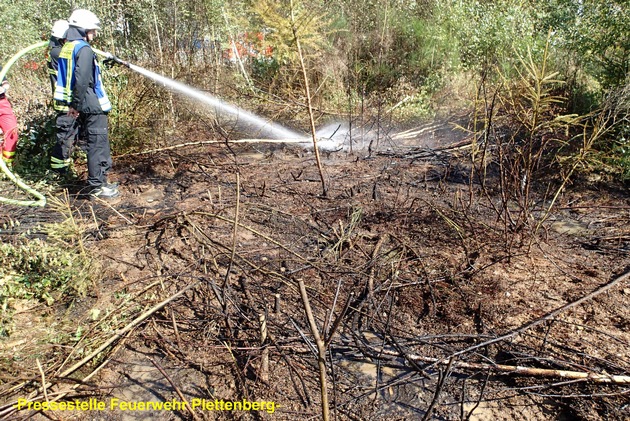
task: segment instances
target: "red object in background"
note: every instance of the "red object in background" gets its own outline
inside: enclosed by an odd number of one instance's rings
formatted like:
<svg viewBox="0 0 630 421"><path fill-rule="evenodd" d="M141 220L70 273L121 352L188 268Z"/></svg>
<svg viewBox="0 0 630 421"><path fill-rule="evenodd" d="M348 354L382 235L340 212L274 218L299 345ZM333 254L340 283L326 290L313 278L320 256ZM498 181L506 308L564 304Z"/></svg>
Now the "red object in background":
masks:
<svg viewBox="0 0 630 421"><path fill-rule="evenodd" d="M28 61L24 64L24 68L30 70L37 70L40 68L40 64L35 61L31 60L32 61Z"/></svg>
<svg viewBox="0 0 630 421"><path fill-rule="evenodd" d="M265 36L263 32L250 33L246 32L236 36L236 38L230 40L230 46L223 51L223 57L233 63L236 59L235 49L240 58L244 61L251 57L260 59L264 58L269 59L273 57L273 46L269 45L265 40Z"/></svg>

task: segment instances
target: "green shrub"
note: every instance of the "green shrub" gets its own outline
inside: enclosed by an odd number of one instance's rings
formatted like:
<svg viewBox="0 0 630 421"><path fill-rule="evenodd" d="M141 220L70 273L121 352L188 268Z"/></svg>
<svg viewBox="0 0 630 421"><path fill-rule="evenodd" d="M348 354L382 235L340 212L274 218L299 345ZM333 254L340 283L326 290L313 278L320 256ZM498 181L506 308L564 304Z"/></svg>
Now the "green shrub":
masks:
<svg viewBox="0 0 630 421"><path fill-rule="evenodd" d="M614 133L611 137L612 139L609 143L610 147L608 152L604 154L604 160L619 179L624 182L630 182L630 123L627 123L618 125Z"/></svg>
<svg viewBox="0 0 630 421"><path fill-rule="evenodd" d="M51 304L53 300L52 294L56 291L64 288L72 283L76 274L75 266L77 257L73 253L69 253L63 249L51 246L41 240L35 239L15 245L6 243L0 245L0 301L4 302L8 298L42 299Z"/></svg>
<svg viewBox="0 0 630 421"><path fill-rule="evenodd" d="M75 249L69 249L56 245L52 245L40 239L29 240L25 239L16 244L0 243L0 337L8 334L10 330L11 317L10 300L15 299L22 299L43 301L50 305L64 295L68 296L81 295L85 293L89 279L88 272L89 263L82 254Z"/></svg>

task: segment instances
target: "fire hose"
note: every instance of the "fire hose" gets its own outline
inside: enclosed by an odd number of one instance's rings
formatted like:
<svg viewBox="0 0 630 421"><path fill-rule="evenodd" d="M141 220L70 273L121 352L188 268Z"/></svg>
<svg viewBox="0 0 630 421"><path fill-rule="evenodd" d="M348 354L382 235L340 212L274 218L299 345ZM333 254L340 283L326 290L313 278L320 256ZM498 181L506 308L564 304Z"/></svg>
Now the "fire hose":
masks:
<svg viewBox="0 0 630 421"><path fill-rule="evenodd" d="M24 206L34 206L42 207L46 205L46 200L45 196L29 186L17 176L13 174L3 159L0 159L0 168L7 177L21 189L38 200L19 200L6 198L0 196L0 203L10 204ZM48 41L43 41L38 43L37 43L23 49L13 56L5 65L0 72L0 81L2 81L13 64L21 57L33 50L48 45Z"/></svg>

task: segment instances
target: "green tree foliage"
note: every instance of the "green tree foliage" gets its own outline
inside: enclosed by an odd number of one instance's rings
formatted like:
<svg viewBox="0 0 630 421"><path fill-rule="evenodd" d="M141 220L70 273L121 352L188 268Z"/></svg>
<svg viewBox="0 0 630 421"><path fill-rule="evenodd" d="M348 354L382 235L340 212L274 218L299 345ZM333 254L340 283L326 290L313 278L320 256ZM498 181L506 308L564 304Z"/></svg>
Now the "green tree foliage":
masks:
<svg viewBox="0 0 630 421"><path fill-rule="evenodd" d="M300 42L303 57L310 82L314 86L311 99L317 106L324 107L325 98L343 89L339 85L343 78L338 65L340 61L332 46L335 30L335 23L325 3L298 1L274 1L262 0L252 5L258 27L254 31L264 34L266 44L273 46L273 58L265 57L259 60L254 60L259 69L263 67L270 72L258 74L272 79L266 83L282 91L289 97L294 97L304 104L304 81L301 71L296 39ZM258 79L264 84L264 80Z"/></svg>
<svg viewBox="0 0 630 421"><path fill-rule="evenodd" d="M602 1L598 0L555 0L550 2L539 2L543 12L541 22L557 32L558 43L564 47L565 54L571 54L579 60L577 64L585 72L595 77L602 85L606 89L624 84L628 73L630 60L630 7L627 1L621 0Z"/></svg>
<svg viewBox="0 0 630 421"><path fill-rule="evenodd" d="M554 31L553 47L561 48L558 54L580 56L586 72L591 72L607 87L621 84L627 74L630 37L630 10L625 1L573 0L510 0L488 1L430 0L407 2L396 0L335 0L331 2L305 0L297 4L300 35L306 52L336 54L347 58L349 66L370 67L377 76L375 86L381 83L390 87L400 76L421 83L439 68L457 69L457 59L467 68L475 68L492 63L502 65L515 62L516 54L524 55L529 47L534 54L540 54L549 29ZM54 1L22 0L19 8L8 2L0 3L0 22L5 30L0 41L0 54L6 55L46 35L53 21L68 16L74 7L86 7L94 11L102 20L102 34L96 45L141 60L159 60L162 67L174 62L183 66L195 65L190 56L217 40L222 48L229 46L230 37L249 30L270 31L267 35L280 62L294 55L286 22L287 2L227 2L220 0L183 1L149 0L123 1L118 0ZM329 49L333 44L336 52Z"/></svg>
<svg viewBox="0 0 630 421"><path fill-rule="evenodd" d="M274 55L280 62L295 65L298 61L291 21L289 1L276 1L262 0L252 4L252 9L261 21L261 27L267 30L266 38L274 47ZM309 7L303 2L295 1L294 6L294 12L298 37L307 56L314 57L329 47L327 36L331 21L320 5L316 9Z"/></svg>
<svg viewBox="0 0 630 421"><path fill-rule="evenodd" d="M584 10L579 21L580 34L578 39L579 51L584 54L585 59L597 67L594 72L606 88L620 85L624 83L627 77L630 64L630 7L627 1L605 1L607 2L589 0L584 2Z"/></svg>
<svg viewBox="0 0 630 421"><path fill-rule="evenodd" d="M438 7L441 25L448 27L453 39L457 44L462 65L468 69L481 69L486 70L490 66L500 66L504 72L517 63L516 56L527 54L528 50L536 56L540 56L544 48L547 30L538 26L537 15L537 8L528 2L515 0L501 0L494 2L483 1L465 2L452 0L441 3Z"/></svg>
<svg viewBox="0 0 630 421"><path fill-rule="evenodd" d="M0 59L2 64L20 49L28 46L42 39L47 39L52 22L49 17L59 10L57 5L53 2L43 5L35 1L24 1L19 3L8 1L2 1L0 4L0 26L2 29L2 36L0 36Z"/></svg>

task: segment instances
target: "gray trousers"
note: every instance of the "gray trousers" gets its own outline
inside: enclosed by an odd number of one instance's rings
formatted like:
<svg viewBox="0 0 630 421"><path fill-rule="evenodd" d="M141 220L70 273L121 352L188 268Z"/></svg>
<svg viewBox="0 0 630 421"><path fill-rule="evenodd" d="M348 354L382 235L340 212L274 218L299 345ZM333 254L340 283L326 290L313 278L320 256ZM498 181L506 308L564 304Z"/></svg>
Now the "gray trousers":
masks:
<svg viewBox="0 0 630 421"><path fill-rule="evenodd" d="M108 118L106 114L82 114L78 116L79 129L86 141L87 153L88 175L87 181L90 186L99 187L107 182L107 174L111 168L112 162L109 139L108 138Z"/></svg>

